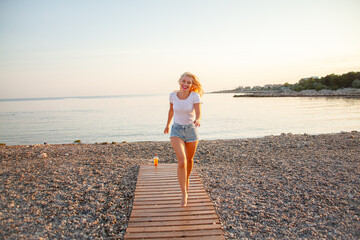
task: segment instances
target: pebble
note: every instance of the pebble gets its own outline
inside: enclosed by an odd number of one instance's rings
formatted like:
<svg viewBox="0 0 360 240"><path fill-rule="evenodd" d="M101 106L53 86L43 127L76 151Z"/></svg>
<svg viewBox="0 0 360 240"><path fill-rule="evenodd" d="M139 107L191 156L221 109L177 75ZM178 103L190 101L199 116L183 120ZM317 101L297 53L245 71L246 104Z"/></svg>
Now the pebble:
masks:
<svg viewBox="0 0 360 240"><path fill-rule="evenodd" d="M42 153L37 157L42 158L47 158L48 157L47 153Z"/></svg>

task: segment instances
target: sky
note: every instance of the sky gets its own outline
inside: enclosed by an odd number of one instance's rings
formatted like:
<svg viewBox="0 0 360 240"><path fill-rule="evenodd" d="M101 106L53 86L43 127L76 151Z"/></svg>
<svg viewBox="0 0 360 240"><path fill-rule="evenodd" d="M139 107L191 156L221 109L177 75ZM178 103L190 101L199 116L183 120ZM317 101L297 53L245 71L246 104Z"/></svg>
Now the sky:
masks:
<svg viewBox="0 0 360 240"><path fill-rule="evenodd" d="M177 81L182 72L189 71L198 76L206 92L235 88L239 86L262 86L266 84L295 83L305 77L317 76L321 77L332 73L339 74L360 70L360 0L354 0L207 0L9 0L0 0L0 99L9 98L88 96L135 94L157 94L168 93L179 88Z"/></svg>

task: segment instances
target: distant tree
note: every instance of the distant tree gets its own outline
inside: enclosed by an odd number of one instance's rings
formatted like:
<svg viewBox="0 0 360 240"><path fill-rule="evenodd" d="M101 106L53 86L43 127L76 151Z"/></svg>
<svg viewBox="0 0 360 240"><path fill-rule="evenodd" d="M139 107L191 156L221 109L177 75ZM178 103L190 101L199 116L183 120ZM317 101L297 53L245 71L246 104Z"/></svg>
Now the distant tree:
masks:
<svg viewBox="0 0 360 240"><path fill-rule="evenodd" d="M290 85L287 81L284 85L283 83L283 87L290 87Z"/></svg>
<svg viewBox="0 0 360 240"><path fill-rule="evenodd" d="M341 76L342 80L341 78L341 87L345 88L350 87L352 87L352 82L356 79L355 76L356 78L356 73L354 72L350 72Z"/></svg>
<svg viewBox="0 0 360 240"><path fill-rule="evenodd" d="M353 83L355 79L360 79L360 72L348 72L350 73L342 74L343 75L330 74L324 77L320 78L308 78L302 79L298 82L298 86L293 85L293 88L298 89L317 89L315 90L327 89L336 90L340 88L344 88L353 87Z"/></svg>
<svg viewBox="0 0 360 240"><path fill-rule="evenodd" d="M360 88L360 80L359 79L355 79L352 83L352 87L356 88Z"/></svg>
<svg viewBox="0 0 360 240"><path fill-rule="evenodd" d="M233 90L236 92L241 92L243 89L243 87L241 86L238 87Z"/></svg>
<svg viewBox="0 0 360 240"><path fill-rule="evenodd" d="M294 84L290 84L287 82L281 86L273 85L266 86L244 87L240 86L232 90L224 90L218 92L235 92L250 91L250 90L254 91L258 91L266 89L274 90L278 90L282 87L289 88L294 91L300 91L310 89L314 89L318 91L323 89L327 89L336 90L340 88L346 88L351 87L360 88L360 72L349 72L341 75L331 74L324 77L319 78L315 77L309 78L304 78L298 81L300 82Z"/></svg>
<svg viewBox="0 0 360 240"><path fill-rule="evenodd" d="M298 84L294 84L292 87L293 92L294 91L299 91L297 92L304 90L304 87L297 83Z"/></svg>
<svg viewBox="0 0 360 240"><path fill-rule="evenodd" d="M304 79L301 79L299 82L300 86L301 86L305 89L315 89L318 83L318 79L312 78L308 78Z"/></svg>
<svg viewBox="0 0 360 240"><path fill-rule="evenodd" d="M340 77L338 75L332 74L330 80L330 85L328 85L337 89L341 86L341 84Z"/></svg>
<svg viewBox="0 0 360 240"><path fill-rule="evenodd" d="M322 89L327 89L327 86L326 86L322 84L318 84L315 89L317 91L324 90Z"/></svg>
<svg viewBox="0 0 360 240"><path fill-rule="evenodd" d="M322 78L322 83L327 86L330 86L330 80L333 75L336 75L334 74L330 74L332 75L328 75Z"/></svg>

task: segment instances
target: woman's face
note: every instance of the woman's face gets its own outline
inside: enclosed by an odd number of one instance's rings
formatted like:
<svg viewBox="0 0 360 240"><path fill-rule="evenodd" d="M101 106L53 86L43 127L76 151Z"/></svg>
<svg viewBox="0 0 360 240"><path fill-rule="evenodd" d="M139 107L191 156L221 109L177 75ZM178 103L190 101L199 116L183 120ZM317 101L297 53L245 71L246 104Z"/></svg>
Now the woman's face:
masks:
<svg viewBox="0 0 360 240"><path fill-rule="evenodd" d="M192 83L192 78L188 76L185 76L185 77L181 79L180 84L180 90L183 91L190 91L190 90Z"/></svg>

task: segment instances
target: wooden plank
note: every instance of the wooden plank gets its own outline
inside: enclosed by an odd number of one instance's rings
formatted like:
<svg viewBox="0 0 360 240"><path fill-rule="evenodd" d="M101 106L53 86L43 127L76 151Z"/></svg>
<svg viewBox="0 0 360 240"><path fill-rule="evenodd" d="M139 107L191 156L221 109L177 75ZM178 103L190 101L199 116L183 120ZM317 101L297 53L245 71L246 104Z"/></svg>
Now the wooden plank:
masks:
<svg viewBox="0 0 360 240"><path fill-rule="evenodd" d="M159 203L160 202L164 202L174 200L181 200L181 196L176 196L178 197L173 197L159 198L155 197L151 198L143 198L139 199L139 198L134 200L134 203L145 202L155 202ZM209 197L205 196L189 196L188 198L188 202L190 199L190 201L194 199L198 200L201 199L206 199ZM179 204L180 206L180 203Z"/></svg>
<svg viewBox="0 0 360 240"><path fill-rule="evenodd" d="M148 200L153 199L170 198L174 198L178 199L180 197L181 199L181 194L167 193L160 193L158 194L154 194L150 195L148 194L136 195L135 198L136 196L135 200ZM188 195L188 199L207 198L208 198L208 195L204 192L199 192L195 193L189 193Z"/></svg>
<svg viewBox="0 0 360 240"><path fill-rule="evenodd" d="M155 205L160 205L177 204L179 207L179 200L172 200L170 201L162 201L164 202L159 201L155 202L147 201L142 201L134 202L133 205L136 206L140 205L144 206L144 205L148 206ZM192 199L188 200L188 205L195 203L212 202L208 199Z"/></svg>
<svg viewBox="0 0 360 240"><path fill-rule="evenodd" d="M144 222L133 222L131 223L131 227L145 227L160 226L158 225L165 226L175 226L192 225L211 224L218 224L220 223L218 219L205 219L201 220L184 220L172 221L168 221Z"/></svg>
<svg viewBox="0 0 360 240"><path fill-rule="evenodd" d="M178 186L179 183L177 179L175 180L169 180L157 181L145 182L138 185L141 186L154 186L156 187L166 185L173 185ZM194 180L189 182L191 183L189 184L201 185L201 181L199 180Z"/></svg>
<svg viewBox="0 0 360 240"><path fill-rule="evenodd" d="M173 238L170 239L174 240L178 240L176 239L185 240L183 239L188 240L204 240L204 237L177 237ZM206 240L224 240L224 237L222 236L206 236ZM166 240L170 238L168 238L151 238L151 240ZM138 238L140 240L144 240L139 238Z"/></svg>
<svg viewBox="0 0 360 240"><path fill-rule="evenodd" d="M151 198L157 198L160 196L166 195L169 196L174 195L172 196L180 195L181 197L181 192L180 190L176 190L170 189L167 191L166 191L163 189L162 191L158 191L154 190L153 192L151 191L145 191L135 192L135 198L140 198L138 199L147 198L153 197ZM189 197L200 196L208 196L206 192L204 190L200 189L193 189L188 191L188 195Z"/></svg>
<svg viewBox="0 0 360 240"><path fill-rule="evenodd" d="M139 201L149 201L154 200L152 201L161 200L174 200L181 198L181 195L179 194L177 195L168 196L158 195L150 196L146 195L138 196L139 197L136 199L134 200ZM205 194L199 193L195 195L190 195L189 194L188 199L199 199L203 198L207 199L209 197Z"/></svg>
<svg viewBox="0 0 360 240"><path fill-rule="evenodd" d="M218 219L217 215L215 214L207 214L209 215L187 216L179 216L173 217L175 216L170 216L164 217L166 216L158 217L149 217L135 218L131 218L129 221L130 223L135 222L153 222L172 221L176 221L191 220L195 220L214 219Z"/></svg>
<svg viewBox="0 0 360 240"><path fill-rule="evenodd" d="M193 211L175 212L149 212L137 211L133 213L132 213L131 217L135 218L140 217L155 217L160 216L158 217L165 216L182 216L197 215L195 216L201 215L205 215L212 214L215 212L211 210L206 210L208 211Z"/></svg>
<svg viewBox="0 0 360 240"><path fill-rule="evenodd" d="M174 240L178 239L185 240L183 239L188 240L204 240L204 239L203 235L202 237L187 237L171 238ZM226 239L222 236L206 236L206 240L223 240ZM164 238L153 238L150 240L164 240Z"/></svg>
<svg viewBox="0 0 360 240"><path fill-rule="evenodd" d="M154 199L173 198L174 198L178 199L180 194L181 193L162 193L160 194L154 194L152 195L148 194L136 195L139 199L143 200ZM199 193L187 194L190 196L187 198L199 198L203 197L207 198L208 196L207 194L202 192L197 192Z"/></svg>
<svg viewBox="0 0 360 240"><path fill-rule="evenodd" d="M142 209L141 212L143 213L160 212L180 212L195 211L208 210L212 210L213 208L212 204L207 206L193 206L185 208L172 207L170 208L152 208Z"/></svg>
<svg viewBox="0 0 360 240"><path fill-rule="evenodd" d="M180 207L181 192L177 178L177 164L161 164L155 168L153 165L141 165L138 178L132 212L129 220L129 224L124 239L184 239L195 240L199 239L214 240L224 240L222 229L213 205L204 189L201 180L198 175L195 167L190 177L190 187L187 207Z"/></svg>
<svg viewBox="0 0 360 240"><path fill-rule="evenodd" d="M148 209L150 208L155 210L156 209L162 209L178 207L178 204L165 204L167 203L160 205L150 205L152 204L146 205L137 205L133 206L133 210ZM193 203L192 202L191 207L204 206L212 206L214 205L210 202L202 202L198 203Z"/></svg>
<svg viewBox="0 0 360 240"><path fill-rule="evenodd" d="M151 177L152 180L169 180L167 179L173 180L177 180L177 175L170 175L162 174L160 177L158 173L156 174L146 175L142 174L144 175L138 177L139 181L140 180ZM195 180L193 181L199 180L195 174L190 176L190 181Z"/></svg>
<svg viewBox="0 0 360 240"><path fill-rule="evenodd" d="M169 191L180 190L180 188L178 185L177 187L171 186L164 186L160 188L152 186L154 187L149 186L143 187L139 186L136 190L136 192L156 191ZM201 185L191 185L190 191L193 190L203 190L203 186Z"/></svg>
<svg viewBox="0 0 360 240"><path fill-rule="evenodd" d="M157 227L134 227L132 226L127 228L128 233L151 233L155 232L157 233L164 232L183 231L203 230L214 230L219 229L219 224L203 224L201 225L191 225L183 226L185 225L179 226L160 226L159 228L159 224Z"/></svg>
<svg viewBox="0 0 360 240"><path fill-rule="evenodd" d="M223 233L221 229L218 229L214 230L208 230L188 231L167 232L151 233L132 233L125 235L125 239L144 239L163 238L174 238L179 237L177 238L190 237L201 237L206 238L209 236L223 236Z"/></svg>
<svg viewBox="0 0 360 240"><path fill-rule="evenodd" d="M172 182L168 181L164 182L156 182L152 181L154 182L141 183L137 185L140 187L148 187L159 188L159 186L167 186L178 187L179 185L178 181L174 181ZM202 186L202 183L199 181L193 181L189 183L193 186ZM147 181L147 179L144 179L144 181Z"/></svg>
<svg viewBox="0 0 360 240"><path fill-rule="evenodd" d="M138 196L151 194L158 195L156 194L161 194L165 193L172 194L172 193L181 194L181 190L180 189L176 190L175 189L173 190L167 190L169 191L164 190L160 191L161 190L156 190L150 191L152 190L144 191L135 191L135 195ZM193 189L193 188L188 191L188 194L201 193L203 192L203 189Z"/></svg>
<svg viewBox="0 0 360 240"><path fill-rule="evenodd" d="M135 194L140 195L145 195L150 194L155 195L165 193L181 193L181 190L177 188L167 188L157 189L153 188L155 189L139 189L135 191ZM194 187L188 190L188 194L200 193L204 193L204 189L200 188L202 187L194 188Z"/></svg>

